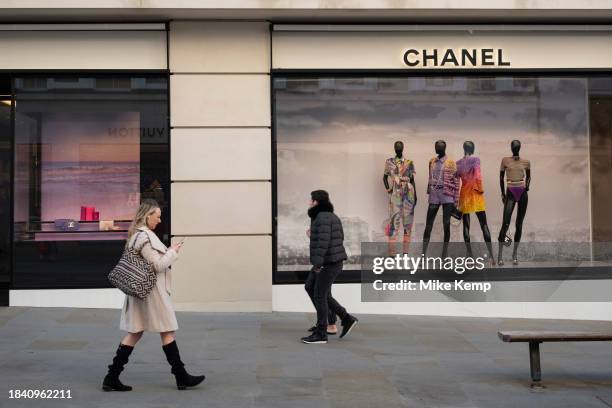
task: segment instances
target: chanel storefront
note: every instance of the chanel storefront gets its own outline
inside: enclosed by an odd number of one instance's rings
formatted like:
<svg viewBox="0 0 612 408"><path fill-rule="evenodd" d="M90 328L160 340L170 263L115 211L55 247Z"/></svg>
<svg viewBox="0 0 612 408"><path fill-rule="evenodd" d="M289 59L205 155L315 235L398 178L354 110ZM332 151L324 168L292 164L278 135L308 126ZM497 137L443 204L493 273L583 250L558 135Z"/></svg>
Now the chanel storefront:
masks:
<svg viewBox="0 0 612 408"><path fill-rule="evenodd" d="M344 224L348 261L335 294L352 300L351 308L378 313L531 315L530 309L515 299L542 299L540 315L561 316L561 309L571 314L580 309L575 302L606 299L595 295L601 287L609 285L609 263L582 263L580 280L559 261L570 251L605 244L612 239L612 219L605 205L611 199L612 143L609 132L612 103L612 76L609 70L612 60L604 50L612 44L610 27L532 26L320 26L276 25L272 35L274 137L276 157L275 243L276 247L274 301L280 310L308 310L307 298L300 296L302 287L289 284L301 281L309 268L304 206L308 198L305 186L327 189ZM497 296L479 297L447 296L438 303L410 302L371 302L357 284L362 276L363 242L405 246L421 244L430 214L428 188L431 183L430 159L436 156L435 141L445 140L447 158L457 161L464 156L464 142L471 141L478 159L484 197L478 220L472 213L471 242L483 242L482 224L487 226L496 260L499 240L520 240L526 250L514 257L512 249L505 249L505 266L493 266L484 276L497 281ZM520 161L530 172L529 193L515 199L517 206L505 227L500 171L506 176L502 158L513 156L511 141L520 140ZM395 156L394 142L402 141L404 159L409 161L417 202L407 216L386 190L383 178ZM443 242L442 209L435 219L430 241ZM450 242L464 243L465 230L458 221L450 227ZM401 227L407 234L389 232Z"/></svg>
<svg viewBox="0 0 612 408"><path fill-rule="evenodd" d="M3 62L6 75L6 124L3 142L3 209L3 277L10 305L120 307L122 295L104 283L105 273L119 255L124 226L140 197L153 196L163 203L165 227L158 232L166 242L186 238L182 256L173 269L176 281L173 299L178 310L235 311L309 311L313 308L301 285L308 270L307 208L311 189L327 189L345 228L345 245L350 256L334 293L355 313L383 313L482 316L612 318L600 304L584 303L590 290L610 286L609 279L553 281L556 289L576 293L575 302L555 302L554 295L534 309L521 302L405 302L387 303L362 301L360 282L361 243L389 241L390 201L383 181L386 160L394 157L394 142L403 141L405 157L413 162L416 195L410 241L420 243L426 227L428 168L436 140L445 140L447 157L461 159L464 141L473 141L480 164L488 224L495 247L504 220L500 186L500 162L511 153L511 140L521 140L520 156L530 162L531 180L529 202L522 226L522 243L584 243L612 241L612 219L606 207L612 196L612 127L612 28L605 26L534 26L290 25L255 22L174 21L157 27L84 31L78 36L59 27L50 35L8 30L2 43L10 51L27 38L31 47L57 47L56 59L42 63L24 54ZM431 234L431 242L443 240L441 211ZM451 224L451 241L463 242L463 226ZM542 284L538 279L526 283L508 282L509 291ZM471 240L483 241L479 223L472 217ZM74 41L93 55L89 58L74 55ZM112 50L118 55L100 58L96 50ZM503 273L512 274L511 249ZM516 211L507 234L514 239Z"/></svg>

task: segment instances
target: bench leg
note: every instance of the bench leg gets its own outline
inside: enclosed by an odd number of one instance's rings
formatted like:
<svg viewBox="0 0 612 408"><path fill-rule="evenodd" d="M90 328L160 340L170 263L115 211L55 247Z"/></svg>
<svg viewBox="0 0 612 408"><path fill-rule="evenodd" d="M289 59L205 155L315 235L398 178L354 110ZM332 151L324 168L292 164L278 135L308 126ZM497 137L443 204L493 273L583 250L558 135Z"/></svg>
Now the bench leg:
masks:
<svg viewBox="0 0 612 408"><path fill-rule="evenodd" d="M532 387L536 386L537 387L541 386L541 376L540 353L539 346L540 342L529 342L530 369L531 373L532 383Z"/></svg>

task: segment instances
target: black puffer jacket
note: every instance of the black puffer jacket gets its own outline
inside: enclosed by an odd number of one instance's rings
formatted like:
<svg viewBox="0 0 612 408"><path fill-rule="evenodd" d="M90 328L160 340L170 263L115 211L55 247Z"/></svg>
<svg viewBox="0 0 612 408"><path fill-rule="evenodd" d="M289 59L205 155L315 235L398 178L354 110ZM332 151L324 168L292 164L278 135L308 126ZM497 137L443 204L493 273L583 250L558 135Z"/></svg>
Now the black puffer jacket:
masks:
<svg viewBox="0 0 612 408"><path fill-rule="evenodd" d="M309 209L308 214L311 219L310 252L310 262L316 269L326 264L330 264L342 261L347 259L347 255L343 245L344 235L341 221L333 212L333 205L329 202L320 202L318 205Z"/></svg>

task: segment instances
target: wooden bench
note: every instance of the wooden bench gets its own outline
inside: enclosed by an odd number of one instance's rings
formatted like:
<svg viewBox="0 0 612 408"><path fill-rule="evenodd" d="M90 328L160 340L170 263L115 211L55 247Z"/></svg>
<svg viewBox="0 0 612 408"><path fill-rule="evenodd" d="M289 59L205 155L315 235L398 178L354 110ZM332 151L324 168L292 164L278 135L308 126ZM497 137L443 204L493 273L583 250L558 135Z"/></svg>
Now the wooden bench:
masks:
<svg viewBox="0 0 612 408"><path fill-rule="evenodd" d="M505 342L529 342L529 348L530 366L532 382L532 387L541 387L541 376L540 353L539 345L543 342L558 342L581 341L612 341L612 333L588 332L567 332L545 331L498 331L498 337Z"/></svg>

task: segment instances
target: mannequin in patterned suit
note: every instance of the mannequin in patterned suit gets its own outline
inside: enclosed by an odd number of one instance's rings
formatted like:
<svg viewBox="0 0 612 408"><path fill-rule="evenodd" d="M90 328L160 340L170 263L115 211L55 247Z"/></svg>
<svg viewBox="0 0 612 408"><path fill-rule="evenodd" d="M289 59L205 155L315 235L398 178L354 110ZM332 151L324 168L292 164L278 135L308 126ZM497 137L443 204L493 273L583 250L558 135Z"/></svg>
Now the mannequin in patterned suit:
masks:
<svg viewBox="0 0 612 408"><path fill-rule="evenodd" d="M386 233L388 237L389 249L389 254L392 255L396 253L397 249L397 242L399 234L400 224L403 224L403 253L407 253L409 249L414 215L414 210L417 201L415 181L414 180L414 163L403 156L404 145L400 140L394 143L395 156L387 159L385 162L383 181L385 188L389 196L389 220Z"/></svg>

